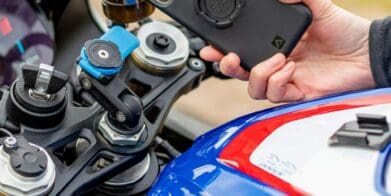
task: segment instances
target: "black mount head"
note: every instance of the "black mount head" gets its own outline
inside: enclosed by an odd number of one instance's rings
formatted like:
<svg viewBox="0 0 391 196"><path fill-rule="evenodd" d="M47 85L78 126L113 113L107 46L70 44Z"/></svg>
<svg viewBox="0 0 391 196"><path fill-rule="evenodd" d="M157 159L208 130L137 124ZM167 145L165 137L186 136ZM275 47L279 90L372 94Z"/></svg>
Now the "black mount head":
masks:
<svg viewBox="0 0 391 196"><path fill-rule="evenodd" d="M114 127L113 130L121 134L131 134L138 133L142 129L144 122L142 121L143 111L143 106L141 101L138 96L133 93L124 82L117 76L113 77L112 80L107 83L103 83L100 81L83 72L82 72L79 77L80 82L83 89L90 93L99 104L107 111L108 115L108 123Z"/></svg>
<svg viewBox="0 0 391 196"><path fill-rule="evenodd" d="M41 175L46 171L48 160L47 155L37 147L30 144L27 141L22 135L17 137L8 137L3 141L4 151L10 156L10 160L11 168L18 174L25 177L37 177Z"/></svg>
<svg viewBox="0 0 391 196"><path fill-rule="evenodd" d="M23 77L16 80L11 87L7 105L7 110L10 116L14 121L38 128L48 128L57 125L62 119L65 112L66 98L66 90L65 85L68 80L68 76L65 74L54 69L52 66L43 64L39 65L27 64L22 65L22 71Z"/></svg>

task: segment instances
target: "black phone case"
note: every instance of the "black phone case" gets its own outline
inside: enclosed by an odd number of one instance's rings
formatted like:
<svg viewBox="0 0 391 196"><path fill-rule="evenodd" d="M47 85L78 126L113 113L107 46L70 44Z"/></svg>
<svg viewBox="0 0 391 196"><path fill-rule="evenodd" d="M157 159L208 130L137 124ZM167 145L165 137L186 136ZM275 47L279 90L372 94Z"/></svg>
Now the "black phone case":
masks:
<svg viewBox="0 0 391 196"><path fill-rule="evenodd" d="M241 64L246 70L250 70L253 66L275 54L280 52L288 56L302 36L312 21L312 16L310 11L304 4L293 4L289 5L281 3L277 0L148 0L154 5L168 15L197 34L223 53L234 52L240 56L241 60Z"/></svg>

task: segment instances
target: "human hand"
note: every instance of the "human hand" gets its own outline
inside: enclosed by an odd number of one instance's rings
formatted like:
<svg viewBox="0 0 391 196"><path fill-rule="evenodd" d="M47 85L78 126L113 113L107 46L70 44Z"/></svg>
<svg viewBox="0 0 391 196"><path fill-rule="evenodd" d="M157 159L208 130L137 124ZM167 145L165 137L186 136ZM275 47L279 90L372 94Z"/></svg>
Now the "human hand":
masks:
<svg viewBox="0 0 391 196"><path fill-rule="evenodd" d="M371 72L369 56L369 48L368 39L369 35L370 21L355 15L335 5L329 0L280 0L285 3L294 3L303 2L310 8L313 14L313 22L306 33L288 58L281 54L277 54L269 59L262 62L254 67L250 73L240 67L240 58L235 54L231 53L225 56L210 46L203 49L200 54L203 59L211 61L220 61L220 66L221 70L225 75L237 78L243 80L249 80L248 91L250 96L255 99L268 99L273 102L282 102L304 100L342 92L372 88L376 86Z"/></svg>

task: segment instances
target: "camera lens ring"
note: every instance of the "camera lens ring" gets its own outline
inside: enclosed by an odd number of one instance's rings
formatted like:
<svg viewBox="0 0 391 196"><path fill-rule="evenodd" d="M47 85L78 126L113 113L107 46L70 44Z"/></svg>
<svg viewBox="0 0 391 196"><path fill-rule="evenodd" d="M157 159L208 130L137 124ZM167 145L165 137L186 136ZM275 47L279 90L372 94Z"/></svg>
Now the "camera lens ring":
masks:
<svg viewBox="0 0 391 196"><path fill-rule="evenodd" d="M174 0L156 0L156 1L159 5L159 6L163 7L167 7L171 5L172 4Z"/></svg>

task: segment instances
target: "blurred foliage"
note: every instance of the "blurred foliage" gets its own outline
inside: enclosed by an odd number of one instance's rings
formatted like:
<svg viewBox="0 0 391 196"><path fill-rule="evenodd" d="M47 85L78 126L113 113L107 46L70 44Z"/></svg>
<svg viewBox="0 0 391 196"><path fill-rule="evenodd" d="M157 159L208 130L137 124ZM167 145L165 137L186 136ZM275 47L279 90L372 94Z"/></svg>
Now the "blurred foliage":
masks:
<svg viewBox="0 0 391 196"><path fill-rule="evenodd" d="M391 16L391 0L334 0L333 2L342 7L346 9L364 17L371 18L379 18L387 16Z"/></svg>

